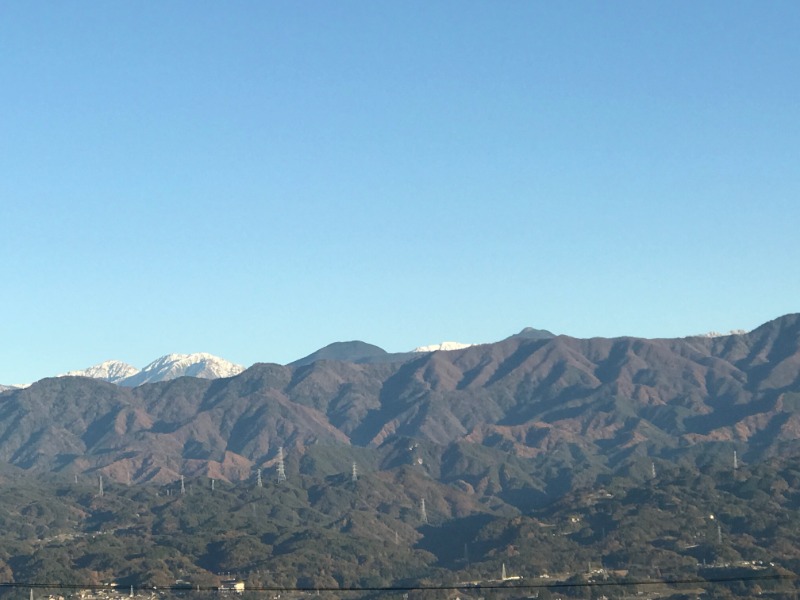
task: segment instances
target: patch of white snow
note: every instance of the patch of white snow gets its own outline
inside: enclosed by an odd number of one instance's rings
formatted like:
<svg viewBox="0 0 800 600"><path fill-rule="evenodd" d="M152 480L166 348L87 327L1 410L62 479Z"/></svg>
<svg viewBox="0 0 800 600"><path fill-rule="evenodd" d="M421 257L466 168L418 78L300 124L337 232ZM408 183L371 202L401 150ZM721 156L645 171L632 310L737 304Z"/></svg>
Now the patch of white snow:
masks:
<svg viewBox="0 0 800 600"><path fill-rule="evenodd" d="M138 373L139 369L121 361L115 360L109 360L82 370L71 371L61 376L77 376L88 377L102 380L113 383L117 383Z"/></svg>
<svg viewBox="0 0 800 600"><path fill-rule="evenodd" d="M451 341L446 341L438 344L416 347L412 352L421 353L426 353L438 351L448 351L457 350L473 346L476 344L463 343Z"/></svg>
<svg viewBox="0 0 800 600"><path fill-rule="evenodd" d="M747 330L737 329L735 330L731 330L727 333L723 333L714 331L707 332L702 334L698 334L690 337L700 337L713 338L729 336L746 334Z"/></svg>

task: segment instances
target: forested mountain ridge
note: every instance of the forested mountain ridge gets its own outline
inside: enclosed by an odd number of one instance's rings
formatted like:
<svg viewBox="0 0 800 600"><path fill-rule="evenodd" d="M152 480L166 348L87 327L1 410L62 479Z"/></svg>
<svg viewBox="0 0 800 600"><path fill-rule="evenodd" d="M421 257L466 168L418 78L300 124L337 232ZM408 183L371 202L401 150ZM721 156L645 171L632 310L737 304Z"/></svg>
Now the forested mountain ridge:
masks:
<svg viewBox="0 0 800 600"><path fill-rule="evenodd" d="M575 487L557 501L523 513L501 502L484 502L465 486L441 484L410 466L363 474L355 480L348 476L316 477L293 472L286 480L211 484L207 478L188 478L166 486L108 483L101 494L93 478L79 477L77 481L50 475L32 477L8 466L0 471L0 583L75 587L113 583L124 589L172 586L178 580L208 589L229 575L246 580L246 586L287 589L458 586L460 596L480 597L482 585L506 587L497 597L588 597L595 581L605 597L687 598L705 591L711 597L792 597L800 564L800 512L797 507L800 484L800 462L797 458L729 468L680 466L662 462L644 479L622 474L609 476L601 483ZM309 460L325 459L313 447L308 453ZM502 571L514 577L501 583Z"/></svg>

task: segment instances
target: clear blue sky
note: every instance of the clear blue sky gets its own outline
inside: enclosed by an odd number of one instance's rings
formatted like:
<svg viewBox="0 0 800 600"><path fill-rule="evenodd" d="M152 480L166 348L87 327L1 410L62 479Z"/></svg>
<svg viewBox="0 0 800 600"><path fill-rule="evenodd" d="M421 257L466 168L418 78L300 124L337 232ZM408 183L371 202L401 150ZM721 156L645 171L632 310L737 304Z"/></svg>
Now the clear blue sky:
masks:
<svg viewBox="0 0 800 600"><path fill-rule="evenodd" d="M494 342L529 325L579 337L631 335L660 338L754 326L800 308L800 7L797 1L437 2L422 1L194 2L2 2L0 13L0 383L21 383L116 357L139 367L165 353L207 351L240 363L289 362L333 341L361 339L395 352L445 340Z"/></svg>

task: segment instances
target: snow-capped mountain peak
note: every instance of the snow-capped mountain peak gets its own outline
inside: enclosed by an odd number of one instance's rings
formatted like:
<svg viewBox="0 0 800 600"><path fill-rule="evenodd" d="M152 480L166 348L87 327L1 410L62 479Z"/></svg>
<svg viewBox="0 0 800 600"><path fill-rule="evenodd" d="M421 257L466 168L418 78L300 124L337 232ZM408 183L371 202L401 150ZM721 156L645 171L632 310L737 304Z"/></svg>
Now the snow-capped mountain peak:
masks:
<svg viewBox="0 0 800 600"><path fill-rule="evenodd" d="M417 347L412 352L422 353L440 351L447 351L463 349L475 345L473 344L456 342L452 341L446 341L441 343Z"/></svg>
<svg viewBox="0 0 800 600"><path fill-rule="evenodd" d="M112 360L81 370L68 372L65 376L81 376L99 379L127 387L133 387L146 383L169 380L184 376L189 376L207 379L213 379L237 375L243 371L244 367L208 353L194 353L192 354L170 354L160 357L140 370L124 362Z"/></svg>
<svg viewBox="0 0 800 600"><path fill-rule="evenodd" d="M747 333L747 331L742 329L738 329L734 330L730 330L729 332L725 333L715 331L711 331L691 337L700 337L713 338L729 336L738 335L742 335Z"/></svg>
<svg viewBox="0 0 800 600"><path fill-rule="evenodd" d="M115 360L109 360L82 370L71 371L65 374L67 376L80 376L98 379L113 383L117 383L138 373L139 369L121 361Z"/></svg>
<svg viewBox="0 0 800 600"><path fill-rule="evenodd" d="M168 354L157 359L146 366L138 373L130 379L125 381L123 385L135 386L143 383L168 380L183 376L189 376L208 379L213 379L237 375L243 371L244 367L208 353L194 353L192 354Z"/></svg>

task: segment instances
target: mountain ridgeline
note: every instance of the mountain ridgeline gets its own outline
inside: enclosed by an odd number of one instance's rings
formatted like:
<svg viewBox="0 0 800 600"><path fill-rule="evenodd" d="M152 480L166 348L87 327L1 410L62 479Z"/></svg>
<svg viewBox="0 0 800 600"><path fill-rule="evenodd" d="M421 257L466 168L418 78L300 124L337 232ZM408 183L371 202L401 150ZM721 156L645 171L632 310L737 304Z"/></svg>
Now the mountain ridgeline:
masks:
<svg viewBox="0 0 800 600"><path fill-rule="evenodd" d="M118 481L167 483L180 477L205 475L230 481L252 478L256 469L275 470L279 447L284 447L288 469L347 469L355 451L364 469L387 470L408 463L438 481L468 486L478 494L500 493L509 503L534 503L567 489L577 481L589 481L619 471L641 470L653 460L685 462L731 461L735 450L740 461L759 461L771 456L798 454L800 434L800 314L784 316L745 334L674 339L602 338L587 339L522 333L497 343L478 345L455 351L423 353L387 361L380 348L354 342L320 351L316 360L303 360L291 365L257 364L233 377L212 380L187 377L130 388L84 377L47 378L28 387L0 392L0 459L22 469L68 473L98 473ZM304 460L310 447L330 460ZM328 360L333 354L346 360Z"/></svg>

